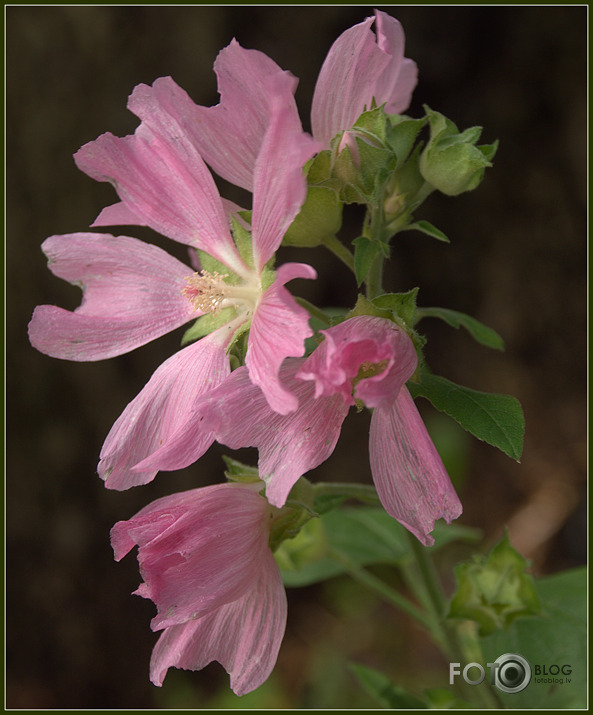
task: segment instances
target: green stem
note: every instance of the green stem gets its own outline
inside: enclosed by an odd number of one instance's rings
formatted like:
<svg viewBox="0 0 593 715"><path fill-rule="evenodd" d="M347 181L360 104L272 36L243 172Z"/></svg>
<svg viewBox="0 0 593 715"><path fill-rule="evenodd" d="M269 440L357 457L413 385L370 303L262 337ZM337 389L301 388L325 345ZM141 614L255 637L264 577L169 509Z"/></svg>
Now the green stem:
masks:
<svg viewBox="0 0 593 715"><path fill-rule="evenodd" d="M401 610L415 619L428 629L432 628L432 619L411 602L389 586L385 582L351 560L341 552L330 549L329 554L332 558L341 563L349 574L358 582L371 590L375 592L397 608Z"/></svg>
<svg viewBox="0 0 593 715"><path fill-rule="evenodd" d="M316 496L345 496L348 498L354 498L360 501L374 505L381 505L381 503L374 486L352 483L326 482L321 482L314 485L314 491Z"/></svg>
<svg viewBox="0 0 593 715"><path fill-rule="evenodd" d="M382 286L383 274L384 254L380 251L375 256L373 260L366 279L366 297L371 300L379 295L383 292Z"/></svg>
<svg viewBox="0 0 593 715"><path fill-rule="evenodd" d="M305 299L300 297L296 297L295 299L297 303L303 307L309 312L311 316L317 318L326 325L331 325L330 319L323 310L320 309L316 306Z"/></svg>
<svg viewBox="0 0 593 715"><path fill-rule="evenodd" d="M442 640L442 648L445 654L455 662L466 663L475 661L476 653L481 653L481 649L475 629L470 632L463 628L463 623L456 624L446 619L447 600L437 573L428 551L411 533L407 532L409 541L421 581L423 593L415 593L432 614L437 625L437 634L438 640ZM462 696L471 701L478 701L484 708L493 709L499 709L504 706L489 685L485 683L479 687L473 687L463 681L458 681ZM415 584L412 579L411 585Z"/></svg>
<svg viewBox="0 0 593 715"><path fill-rule="evenodd" d="M354 257L351 251L335 236L325 238L323 244L331 251L354 273Z"/></svg>

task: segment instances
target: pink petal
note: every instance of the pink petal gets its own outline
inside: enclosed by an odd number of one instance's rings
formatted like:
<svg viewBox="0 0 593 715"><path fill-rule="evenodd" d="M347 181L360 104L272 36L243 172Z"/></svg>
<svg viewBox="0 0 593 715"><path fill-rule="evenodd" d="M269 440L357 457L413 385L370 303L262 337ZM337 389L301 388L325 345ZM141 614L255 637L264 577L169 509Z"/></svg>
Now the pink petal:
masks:
<svg viewBox="0 0 593 715"><path fill-rule="evenodd" d="M230 369L226 349L233 333L232 325L223 327L178 352L160 365L146 385L133 401L129 403L110 431L101 450L98 472L108 488L122 490L152 481L158 470L143 467L141 462L167 442L170 438L189 417L191 409L198 396L205 394L221 383L229 375ZM203 430L196 438L194 448L202 455L215 440L211 430Z"/></svg>
<svg viewBox="0 0 593 715"><path fill-rule="evenodd" d="M364 110L370 109L373 97L378 105L386 103L386 111L402 111L408 106L415 79L411 65L407 63L400 86L399 76L402 66L404 47L404 36L399 22L394 18L376 10L377 36L370 30L375 18L371 17L345 31L332 45L319 74L314 93L311 116L313 135L327 146L339 131L349 129Z"/></svg>
<svg viewBox="0 0 593 715"><path fill-rule="evenodd" d="M101 211L99 215L91 225L91 227L118 226L136 225L137 226L146 225L137 215L132 212L128 205L122 201L106 207Z"/></svg>
<svg viewBox="0 0 593 715"><path fill-rule="evenodd" d="M260 271L278 249L286 232L303 205L307 192L307 181L303 170L306 163L322 146L303 131L291 104L286 104L280 90L271 90L275 93L269 98L269 122L255 166L253 198L253 252L256 270Z"/></svg>
<svg viewBox="0 0 593 715"><path fill-rule="evenodd" d="M83 288L82 304L73 312L54 306L44 305L36 308L29 326L29 335L32 345L45 354L64 359L79 361L104 359L127 352L173 330L199 314L182 293L186 278L192 270L159 248L130 237L88 233L51 236L41 245L48 258L48 267L57 276Z"/></svg>
<svg viewBox="0 0 593 715"><path fill-rule="evenodd" d="M198 405L194 417L171 441L168 445L153 456L152 463L160 469L177 469L196 460L195 441L200 432L202 422L215 432L217 441L233 449L256 446L259 451L259 475L267 482L266 497L270 503L279 508L283 505L292 487L301 476L327 459L335 448L348 408L339 396L317 399L313 398L313 387L308 383L296 380L294 376L302 361L298 359L288 359L281 368L280 377L294 393L299 402L299 409L284 417L271 409L262 391L253 384L245 367L237 368L219 388L206 396Z"/></svg>
<svg viewBox="0 0 593 715"><path fill-rule="evenodd" d="M294 76L284 71L261 51L243 49L234 38L229 45L220 52L214 64L220 96L220 103L213 107L194 107L195 117L193 135L195 143L206 162L223 178L250 191L253 191L254 169L269 121L271 95L270 90L270 79L274 80L275 87L281 99L281 104L298 120L298 111L293 97L298 81Z"/></svg>
<svg viewBox="0 0 593 715"><path fill-rule="evenodd" d="M340 394L347 404L355 404L352 394L354 385L354 396L363 401L366 406L372 408L382 404L391 404L396 398L402 386L411 377L417 365L417 355L412 342L408 335L390 320L369 316L358 316L349 319L331 328L321 331L326 338L306 360L296 377L315 382L315 396ZM376 375L356 378L373 369L378 371Z"/></svg>
<svg viewBox="0 0 593 715"><path fill-rule="evenodd" d="M393 17L383 12L375 10L377 41L379 48L392 58L382 75L377 80L376 92L377 104L385 103L385 112L398 114L405 111L410 104L413 91L417 83L418 70L415 62L404 57L405 36L401 24Z"/></svg>
<svg viewBox="0 0 593 715"><path fill-rule="evenodd" d="M226 483L193 490L159 500L129 520L117 523L112 530L112 544L117 557L121 558L134 543L139 545L138 560L144 582L136 593L154 601L159 612L150 625L154 631L198 618L240 597L251 589L269 554L269 504L250 486Z"/></svg>
<svg viewBox="0 0 593 715"><path fill-rule="evenodd" d="M375 485L384 508L418 538L424 545L432 545L434 541L430 534L437 519L444 518L449 523L461 514L462 507L439 455L430 437L408 390L404 385L393 407L383 406L377 407L373 412L370 431L370 464Z"/></svg>
<svg viewBox="0 0 593 715"><path fill-rule="evenodd" d="M151 662L151 680L156 686L161 686L169 667L174 667L198 671L214 660L220 662L231 677L231 687L238 696L243 695L259 687L269 676L275 665L286 625L287 611L286 596L279 571L270 551L254 575L254 586L234 602L227 604L197 620L167 628L162 634L153 651Z"/></svg>
<svg viewBox="0 0 593 715"><path fill-rule="evenodd" d="M299 357L304 354L304 340L314 334L309 325L309 312L298 304L283 284L295 278L315 278L316 274L313 268L305 264L289 263L281 266L278 270L275 281L263 294L255 310L251 325L247 352L245 361L252 381L262 389L271 407L281 414L286 414L296 409L298 403L294 395L281 384L278 373L283 360L288 357Z"/></svg>
<svg viewBox="0 0 593 715"><path fill-rule="evenodd" d="M128 107L143 120L134 135L120 138L108 133L84 145L74 156L77 166L95 180L111 182L131 213L138 216L141 221L163 235L205 251L241 275L246 275L246 269L229 232L219 193L209 171L183 126L184 116L177 116L179 98L187 96L169 77L158 93L146 85L138 85L130 97Z"/></svg>

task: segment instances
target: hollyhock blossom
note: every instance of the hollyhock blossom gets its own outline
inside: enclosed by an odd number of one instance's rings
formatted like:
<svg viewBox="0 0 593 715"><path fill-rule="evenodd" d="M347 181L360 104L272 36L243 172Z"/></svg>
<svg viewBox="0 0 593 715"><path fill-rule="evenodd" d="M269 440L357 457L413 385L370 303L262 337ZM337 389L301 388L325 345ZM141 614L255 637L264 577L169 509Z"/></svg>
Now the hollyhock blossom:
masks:
<svg viewBox="0 0 593 715"><path fill-rule="evenodd" d="M322 332L326 338L309 357L285 360L279 376L299 399L299 409L285 416L272 412L258 388L251 384L245 368L236 369L224 383L197 402L194 417L169 443L146 460L146 467L177 470L195 460L195 444L206 427L213 430L218 441L234 449L253 445L259 449L259 474L267 482L266 497L275 506L283 505L292 487L301 476L321 463L331 455L339 437L342 424L351 406L358 404L372 409L369 446L371 471L381 502L388 512L428 546L435 541L430 535L436 519L443 517L449 522L461 514L461 505L441 460L405 384L416 369L417 357L410 337L388 319L358 315Z"/></svg>
<svg viewBox="0 0 593 715"><path fill-rule="evenodd" d="M82 147L75 156L76 164L94 179L113 183L122 201L99 216L94 225L103 225L128 213L128 222L143 223L169 237L205 252L221 263L227 274L202 272L191 277L186 294L203 313L231 306L250 330L246 361L252 380L261 387L274 409L293 410L296 406L277 379L278 368L285 357L303 354L305 338L311 335L307 312L298 306L284 287L285 283L295 278L314 278L316 273L309 265L292 263L281 266L275 276L264 269L280 245L285 232L305 200L307 188L302 168L319 147L302 129L293 112L284 105L285 85L281 78L271 77L267 85L268 107L266 126L253 171L252 255L243 256L234 241L226 219L224 206L213 179L195 145L194 117L188 110L189 97L169 78L163 78L152 86L138 85L130 96L128 107L142 120L134 135L120 138L107 133Z"/></svg>
<svg viewBox="0 0 593 715"><path fill-rule="evenodd" d="M405 37L401 24L388 14L375 10L375 14L347 30L333 43L319 73L312 102L311 119L313 137L328 149L331 139L340 131L349 130L362 113L371 107L373 99L378 106L384 104L387 113L402 113L409 105L417 79L417 65L404 56ZM267 104L266 94L261 90L269 76L282 79L286 107L295 117L297 112L293 96L297 81L261 52L244 49L234 40L218 54L215 65L221 102L213 107L193 106L195 141L203 157L220 176L249 189L249 166L262 141L264 126L260 118ZM354 147L351 137L346 137L346 143ZM375 33L370 29L375 23Z"/></svg>
<svg viewBox="0 0 593 715"><path fill-rule="evenodd" d="M225 272L195 272L160 249L129 237L83 233L52 237L43 244L52 272L84 289L82 306L72 312L53 306L37 306L28 329L32 345L46 354L69 360L98 360L125 353L199 316L227 309L228 323L166 361L114 425L102 449L99 472L109 488L123 489L152 480L156 472L129 469L163 444L183 423L195 398L223 380L230 370L226 352L237 333L249 329L246 360L251 379L260 386L274 409L288 411L297 407L296 399L279 383L278 368L286 356L303 355L305 339L311 335L307 312L296 303L284 285L293 278L315 278L313 267L291 262L274 271L267 267L307 193L302 167L318 146L303 132L297 119L283 104L284 90L279 78L272 78L268 87L268 122L255 165L251 245L240 251L229 226L228 206L220 197L212 177L184 127L190 120L184 108L187 95L171 81L164 80L155 88L139 85L130 97L130 107L142 120L135 134L122 139L106 133L77 152L76 164L96 179L113 182L123 201L103 211L95 225L112 222L145 224L214 258ZM212 436L204 434L199 446L204 452L212 442Z"/></svg>
<svg viewBox="0 0 593 715"><path fill-rule="evenodd" d="M139 566L143 581L135 593L154 602L158 612L151 624L152 630L163 630L151 657L150 678L155 685L161 686L169 667L198 670L215 660L221 663L231 677L231 687L237 695L242 695L258 687L268 678L275 664L285 629L287 613L286 595L278 567L269 546L270 531L278 514L258 492L263 486L261 482L247 485L226 483L192 490L158 499L127 520L118 522L111 531L111 540L117 562L137 544Z"/></svg>

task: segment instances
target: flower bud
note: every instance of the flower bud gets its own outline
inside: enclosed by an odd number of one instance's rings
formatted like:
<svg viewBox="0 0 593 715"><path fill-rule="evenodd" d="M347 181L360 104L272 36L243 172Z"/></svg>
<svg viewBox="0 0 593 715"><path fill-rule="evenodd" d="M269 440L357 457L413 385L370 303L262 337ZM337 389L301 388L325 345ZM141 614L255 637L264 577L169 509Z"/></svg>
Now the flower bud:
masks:
<svg viewBox="0 0 593 715"><path fill-rule="evenodd" d="M424 179L442 193L452 196L475 189L481 181L486 167L492 166L490 160L496 152L497 144L476 146L477 141L481 133L481 127L474 127L460 133L454 123L439 113L426 108L430 126L430 138L420 157L419 168Z"/></svg>

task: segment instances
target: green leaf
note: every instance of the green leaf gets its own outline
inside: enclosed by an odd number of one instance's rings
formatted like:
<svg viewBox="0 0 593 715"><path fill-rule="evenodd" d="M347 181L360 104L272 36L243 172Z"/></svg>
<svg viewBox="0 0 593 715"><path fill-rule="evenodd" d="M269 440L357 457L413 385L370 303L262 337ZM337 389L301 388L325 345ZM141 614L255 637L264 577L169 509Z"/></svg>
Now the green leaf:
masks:
<svg viewBox="0 0 593 715"><path fill-rule="evenodd" d="M515 620L520 617L537 615L542 609L535 587L533 577L526 572L529 563L511 546L506 531L503 538L496 544L487 557L476 554L471 562L458 564L455 569L457 589L450 603L448 617L475 620L479 625L479 634L483 636L500 629L506 629Z"/></svg>
<svg viewBox="0 0 593 715"><path fill-rule="evenodd" d="M431 307L427 308L418 308L416 315L416 322L427 317L434 317L442 319L454 328L464 327L476 341L488 347L500 350L504 350L504 341L494 330L486 326L476 319L464 313L458 311L442 308Z"/></svg>
<svg viewBox="0 0 593 715"><path fill-rule="evenodd" d="M368 694L375 698L378 703L384 708L395 709L426 709L428 706L424 700L408 692L402 687L397 685L391 681L389 677L378 671L370 667L357 664L350 664L349 668L353 671Z"/></svg>
<svg viewBox="0 0 593 715"><path fill-rule="evenodd" d="M408 537L405 529L382 508L370 507L347 507L325 512L320 518L310 520L293 540L283 542L275 553L286 586L299 587L322 581L348 572L347 562L360 566L381 563L397 565L411 557ZM476 530L458 524L452 525L437 522L433 531L435 542L431 550L440 548L454 540L476 540L478 536ZM335 503L315 501L314 510L335 506L338 500L335 496Z"/></svg>
<svg viewBox="0 0 593 715"><path fill-rule="evenodd" d="M417 230L434 238L443 242L450 243L450 241L446 235L426 220L421 220L407 225L401 229L402 231Z"/></svg>
<svg viewBox="0 0 593 715"><path fill-rule="evenodd" d="M389 310L393 315L401 320L407 326L411 327L415 324L416 300L419 289L420 288L416 287L405 293L393 293L383 294L373 299L372 302L375 306L383 310Z"/></svg>
<svg viewBox="0 0 593 715"><path fill-rule="evenodd" d="M407 383L413 397L422 396L429 400L436 408L453 418L465 429L479 439L499 449L512 458L519 462L522 452L525 426L523 412L519 401L513 396L488 393L478 391L458 385L442 377L423 371L420 383Z"/></svg>
<svg viewBox="0 0 593 715"><path fill-rule="evenodd" d="M354 265L357 284L359 286L365 281L375 256L382 251L381 244L377 241L372 240L364 236L360 236L352 241L355 247L354 258Z"/></svg>
<svg viewBox="0 0 593 715"><path fill-rule="evenodd" d="M497 693L505 705L514 709L586 709L588 692L587 641L587 569L583 567L569 570L536 580L535 586L543 608L542 615L515 621L507 631L498 631L482 639L482 649L486 662L494 662L501 654L512 653L520 654L529 661L532 669L532 680L524 690L515 694ZM550 678L549 668L553 665L566 666L564 671L571 670L570 674L561 672ZM542 671L543 666L547 667L547 677ZM540 674L536 670L537 665L540 669Z"/></svg>

